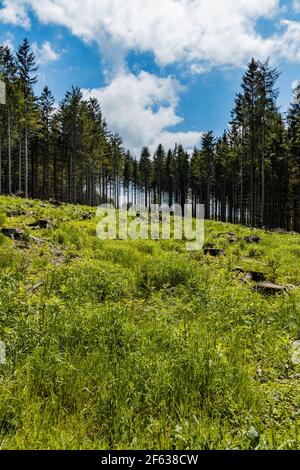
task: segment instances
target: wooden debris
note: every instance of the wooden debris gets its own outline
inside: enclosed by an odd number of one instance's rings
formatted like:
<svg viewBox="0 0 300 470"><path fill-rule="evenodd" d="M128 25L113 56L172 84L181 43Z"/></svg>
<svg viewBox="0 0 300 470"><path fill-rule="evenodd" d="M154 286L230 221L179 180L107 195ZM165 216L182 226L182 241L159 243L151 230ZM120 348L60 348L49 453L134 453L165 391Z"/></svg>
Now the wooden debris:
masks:
<svg viewBox="0 0 300 470"><path fill-rule="evenodd" d="M31 236L30 235L30 240L38 244L38 245L42 245L46 243L47 241L46 239L42 239L37 237Z"/></svg>

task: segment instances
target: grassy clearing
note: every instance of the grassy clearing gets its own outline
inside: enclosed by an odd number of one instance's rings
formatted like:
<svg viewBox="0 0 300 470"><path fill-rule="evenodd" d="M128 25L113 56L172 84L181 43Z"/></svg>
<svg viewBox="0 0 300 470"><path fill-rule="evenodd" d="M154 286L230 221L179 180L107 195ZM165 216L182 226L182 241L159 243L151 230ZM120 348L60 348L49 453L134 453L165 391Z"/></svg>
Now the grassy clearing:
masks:
<svg viewBox="0 0 300 470"><path fill-rule="evenodd" d="M300 365L293 365L291 343L300 337L300 291L299 286L282 296L266 297L252 290L250 283L242 283L238 275L232 271L236 266L264 272L274 282L300 286L300 236L256 231L263 240L259 245L247 245L243 238L251 233L250 229L214 222L206 222L206 241L225 249L227 257L211 258L200 252L188 253L182 241L100 241L95 236L96 219L82 220L87 207L65 205L55 208L51 204L0 197L1 226L19 228L36 237L47 239L45 243L15 242L0 234L0 339L7 345L7 363L0 366L0 445L2 449L153 449L252 449L297 449L300 445ZM49 218L53 224L51 229L31 230L27 225L41 218ZM231 244L218 233L232 231L241 239Z"/></svg>

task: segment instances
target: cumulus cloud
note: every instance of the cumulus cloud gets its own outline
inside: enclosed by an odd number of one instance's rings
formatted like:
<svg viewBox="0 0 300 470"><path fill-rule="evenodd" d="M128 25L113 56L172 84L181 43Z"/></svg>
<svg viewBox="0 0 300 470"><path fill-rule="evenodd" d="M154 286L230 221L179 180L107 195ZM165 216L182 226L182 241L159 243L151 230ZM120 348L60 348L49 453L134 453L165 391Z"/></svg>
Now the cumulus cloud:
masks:
<svg viewBox="0 0 300 470"><path fill-rule="evenodd" d="M116 0L87 0L83 2L79 0L43 0L6 0L0 14L0 20L26 26L31 22L27 13L31 7L41 22L63 25L70 29L72 33L86 41L96 41L104 51L109 51L110 56L115 55L119 58L131 50L152 52L159 64L164 65L180 61L187 61L192 67L192 73L202 71L201 63L216 65L240 65L252 55L262 59L278 52L284 56L291 57L285 46L287 39L294 49L300 46L298 35L294 32L295 26L288 22L282 23L285 30L265 38L256 31L257 21L261 18L275 19L280 10L280 0ZM283 48L279 49L282 38L284 41ZM300 1L295 1L295 9Z"/></svg>
<svg viewBox="0 0 300 470"><path fill-rule="evenodd" d="M60 58L60 54L53 49L52 46L49 41L46 41L41 44L40 48L36 42L35 41L32 45L33 52L35 53L37 64L42 65L44 65L48 63L56 61Z"/></svg>
<svg viewBox="0 0 300 470"><path fill-rule="evenodd" d="M160 142L168 148L180 142L187 148L192 148L200 142L201 132L173 132L167 129L182 122L182 118L175 112L179 101L179 93L182 89L178 82L171 78L160 78L142 71L138 76L124 72L114 78L110 84L100 89L83 90L84 98L95 97L99 99L104 113L112 130L123 136L125 145L138 155L142 146L147 144L153 151Z"/></svg>
<svg viewBox="0 0 300 470"><path fill-rule="evenodd" d="M86 96L94 95L98 97L112 129L123 135L127 146L136 152L146 143L152 148L160 141L168 147L179 141L189 148L198 143L201 136L200 132L173 132L169 129L183 121L177 111L180 90L178 82L169 78L161 78L142 72L136 76L126 71L126 56L131 51L152 53L157 63L162 67L171 64L180 64L192 75L203 73L215 67L231 66L236 67L243 65L253 56L262 60L268 57L285 58L291 61L300 61L300 22L285 19L281 0L100 0L3 0L0 12L0 22L22 25L27 29L30 25L30 13L34 12L40 23L64 26L85 42L97 44L111 67L106 87L85 92ZM40 60L56 60L57 53L46 43L38 49ZM259 19L268 19L274 23L273 33L261 35L257 27ZM300 0L293 0L294 11L300 11Z"/></svg>

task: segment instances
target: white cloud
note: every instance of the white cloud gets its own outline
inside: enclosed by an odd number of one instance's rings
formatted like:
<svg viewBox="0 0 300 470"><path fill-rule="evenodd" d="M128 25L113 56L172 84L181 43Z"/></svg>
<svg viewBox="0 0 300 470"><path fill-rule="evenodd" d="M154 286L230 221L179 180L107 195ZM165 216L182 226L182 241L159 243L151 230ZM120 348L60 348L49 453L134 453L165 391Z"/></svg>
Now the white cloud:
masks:
<svg viewBox="0 0 300 470"><path fill-rule="evenodd" d="M87 41L96 41L109 56L121 61L129 50L152 52L159 64L163 65L186 60L192 67L192 72L202 71L202 63L214 65L241 65L253 55L259 58L264 58L275 53L291 58L286 46L287 39L293 50L300 46L299 35L294 33L294 27L287 22L283 23L284 31L265 37L257 33L255 27L260 18L273 18L276 26L278 19L275 14L281 14L279 0L130 0L71 0L6 0L0 14L2 21L28 26L30 19L25 13L31 7L41 22L59 24L67 27L76 35ZM296 8L300 0L293 2ZM282 38L284 43L282 49L280 45Z"/></svg>
<svg viewBox="0 0 300 470"><path fill-rule="evenodd" d="M118 132L123 137L125 145L138 156L143 145L148 145L153 151L161 141L166 148L172 147L176 142L181 143L187 148L192 148L200 142L201 132L172 132L167 129L182 122L182 118L176 114L176 108L179 102L179 93L182 89L178 82L171 78L159 78L143 71L138 76L124 72L114 78L108 86L99 89L83 90L84 98L97 97L101 104L104 114L107 119L109 126L114 132Z"/></svg>
<svg viewBox="0 0 300 470"><path fill-rule="evenodd" d="M58 52L54 51L51 44L47 41L46 41L41 44L40 48L36 42L35 41L32 45L33 52L35 53L37 64L42 65L52 62L56 61L60 58L60 54Z"/></svg>
<svg viewBox="0 0 300 470"><path fill-rule="evenodd" d="M9 1L8 0L3 2L4 5L2 9L0 9L0 22L12 24L22 26L27 29L28 29L30 25L30 21L28 17L26 6L25 2L17 0Z"/></svg>
<svg viewBox="0 0 300 470"><path fill-rule="evenodd" d="M0 41L0 45L8 47L12 52L14 49L14 37L11 33L7 33L4 38L1 38Z"/></svg>
<svg viewBox="0 0 300 470"><path fill-rule="evenodd" d="M152 53L160 66L177 63L186 68L190 74L199 74L216 67L244 65L252 56L262 60L268 57L283 58L300 63L300 22L285 19L281 0L84 0L4 0L0 12L0 22L22 25L27 29L30 25L30 11L34 12L41 23L64 26L84 41L97 44L111 67L108 85L103 88L85 92L86 96L94 94L99 98L111 128L123 136L127 146L137 153L142 145L147 144L152 148L160 141L168 147L179 141L190 148L197 144L201 136L201 132L170 132L170 127L181 123L182 119L176 112L180 91L178 82L168 78L159 78L143 72L136 76L126 71L126 55L131 51ZM57 60L58 53L45 43L38 50L39 61ZM261 18L268 19L274 23L273 33L262 35L257 32L257 25ZM300 0L293 0L294 11L300 11Z"/></svg>
<svg viewBox="0 0 300 470"><path fill-rule="evenodd" d="M283 33L280 37L273 41L273 51L278 57L282 57L286 58L291 61L298 62L300 61L300 22L288 20L281 20L281 24L284 29Z"/></svg>
<svg viewBox="0 0 300 470"><path fill-rule="evenodd" d="M300 0L293 0L293 8L294 12L299 13L300 13Z"/></svg>

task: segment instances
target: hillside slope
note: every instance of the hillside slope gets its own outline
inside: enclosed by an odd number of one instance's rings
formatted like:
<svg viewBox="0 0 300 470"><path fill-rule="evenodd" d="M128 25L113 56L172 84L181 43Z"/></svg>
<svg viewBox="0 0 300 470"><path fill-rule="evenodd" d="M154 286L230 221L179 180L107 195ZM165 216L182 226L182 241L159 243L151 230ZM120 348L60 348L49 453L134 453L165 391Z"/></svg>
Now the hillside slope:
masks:
<svg viewBox="0 0 300 470"><path fill-rule="evenodd" d="M114 449L131 448L220 449L229 448L294 449L300 445L300 365L296 364L293 344L300 336L300 236L254 231L261 239L260 244L247 244L244 237L254 234L250 229L217 222L206 222L206 242L225 250L225 256L212 257L201 252L188 252L181 241L101 241L95 236L96 221L93 208L65 205L57 207L49 203L0 196L1 227L22 229L25 233L18 241L0 234L0 340L6 343L6 364L0 364L0 449ZM272 283L294 286L280 295L269 295L256 287L265 278ZM34 228L29 226L42 218L51 221L50 228Z"/></svg>

